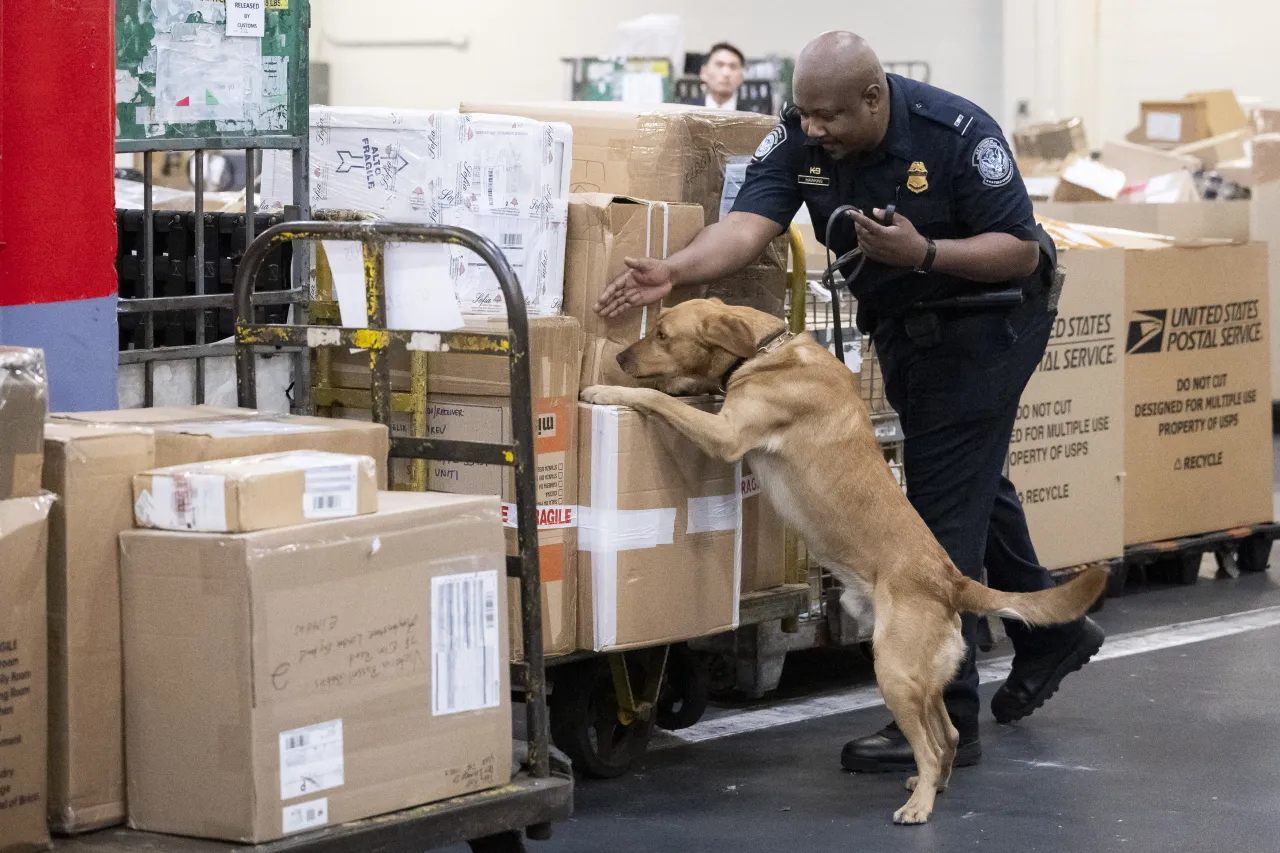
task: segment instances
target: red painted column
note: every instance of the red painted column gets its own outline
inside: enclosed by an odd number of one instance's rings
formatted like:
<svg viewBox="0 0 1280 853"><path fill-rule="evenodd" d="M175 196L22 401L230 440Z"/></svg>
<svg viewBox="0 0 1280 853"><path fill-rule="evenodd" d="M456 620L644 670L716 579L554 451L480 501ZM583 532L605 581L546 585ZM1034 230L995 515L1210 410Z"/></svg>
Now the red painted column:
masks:
<svg viewBox="0 0 1280 853"><path fill-rule="evenodd" d="M114 299L117 290L114 202L114 6L112 0L0 0L0 343L45 347L56 407L82 398L78 383L107 383L101 372L110 360L110 399L114 400L116 333ZM29 311L20 307L49 305L49 311ZM90 368L92 375L77 377L75 372Z"/></svg>

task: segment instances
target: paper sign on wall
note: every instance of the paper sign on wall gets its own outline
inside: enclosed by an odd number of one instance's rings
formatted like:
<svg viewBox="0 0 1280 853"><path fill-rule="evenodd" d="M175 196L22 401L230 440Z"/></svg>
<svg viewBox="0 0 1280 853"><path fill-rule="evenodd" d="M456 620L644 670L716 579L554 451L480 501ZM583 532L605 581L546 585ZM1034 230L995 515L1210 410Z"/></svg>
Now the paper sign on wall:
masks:
<svg viewBox="0 0 1280 853"><path fill-rule="evenodd" d="M228 0L226 14L226 35L230 37L256 37L260 38L265 36L265 0Z"/></svg>

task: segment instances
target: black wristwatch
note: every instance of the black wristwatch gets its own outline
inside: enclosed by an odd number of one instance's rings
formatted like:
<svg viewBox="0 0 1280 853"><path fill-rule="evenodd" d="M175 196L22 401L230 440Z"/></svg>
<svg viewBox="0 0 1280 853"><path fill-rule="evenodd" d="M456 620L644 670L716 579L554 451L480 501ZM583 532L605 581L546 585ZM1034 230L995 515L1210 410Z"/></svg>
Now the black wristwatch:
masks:
<svg viewBox="0 0 1280 853"><path fill-rule="evenodd" d="M935 241L927 238L927 250L924 258L914 271L920 274L927 274L931 271L936 258L937 248Z"/></svg>

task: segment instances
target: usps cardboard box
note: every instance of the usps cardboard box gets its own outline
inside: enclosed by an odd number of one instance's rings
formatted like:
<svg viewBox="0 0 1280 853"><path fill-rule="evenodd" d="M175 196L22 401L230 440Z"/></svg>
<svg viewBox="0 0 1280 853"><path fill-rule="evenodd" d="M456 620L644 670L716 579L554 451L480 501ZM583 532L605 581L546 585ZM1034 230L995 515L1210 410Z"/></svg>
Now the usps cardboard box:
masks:
<svg viewBox="0 0 1280 853"><path fill-rule="evenodd" d="M45 425L44 456L44 488L58 496L49 517L48 599L50 696L49 733L49 824L56 833L75 834L122 822L125 818L124 731L118 549L118 534L133 527L132 476L155 466L155 441L152 432L137 427L51 422Z"/></svg>
<svg viewBox="0 0 1280 853"><path fill-rule="evenodd" d="M46 584L47 518L54 496L44 495L0 501L0 606L0 849L22 853L46 848L50 839L46 822L48 777L47 764L48 710Z"/></svg>
<svg viewBox="0 0 1280 853"><path fill-rule="evenodd" d="M134 529L121 535L129 820L134 829L256 843L502 785L510 780L512 731L505 619L505 561L499 503L495 497L383 492L377 513L254 533L205 534Z"/></svg>
<svg viewBox="0 0 1280 853"><path fill-rule="evenodd" d="M1125 486L1125 544L1151 542L1272 520L1272 466L1268 278L1268 246L1258 243L1239 245L1126 251L1125 312L1126 473Z"/></svg>
<svg viewBox="0 0 1280 853"><path fill-rule="evenodd" d="M1045 355L1023 394L1008 449L1009 477L1019 492L1039 561L1048 568L1068 567L1122 555L1124 543L1125 401L1124 393L1125 303L1125 250L1113 249L1076 249L1060 252L1060 264L1066 275L1057 317Z"/></svg>

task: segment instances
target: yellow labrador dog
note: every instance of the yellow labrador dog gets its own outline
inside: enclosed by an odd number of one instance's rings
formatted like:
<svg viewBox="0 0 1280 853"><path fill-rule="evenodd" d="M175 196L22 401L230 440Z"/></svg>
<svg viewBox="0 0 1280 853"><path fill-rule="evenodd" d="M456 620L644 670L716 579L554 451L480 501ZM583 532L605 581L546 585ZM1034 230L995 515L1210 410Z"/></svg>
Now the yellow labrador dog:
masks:
<svg viewBox="0 0 1280 853"><path fill-rule="evenodd" d="M727 306L715 299L689 301L663 311L654 332L617 357L626 373L653 387L590 386L581 395L589 403L626 406L664 419L711 456L732 463L746 457L775 508L804 539L811 554L850 588L861 588L874 604L875 622L873 641L876 677L885 702L913 749L919 774L906 782L913 795L893 816L898 824L926 823L938 792L948 783L959 737L943 705L943 687L951 680L964 654L959 613L996 614L1039 626L1068 622L1084 614L1106 586L1107 569L1095 566L1064 586L1033 593L1001 593L963 576L911 506L885 462L853 373L807 334L790 336L779 318L748 308ZM726 399L718 415L699 411L663 393L704 393L723 389Z"/></svg>

